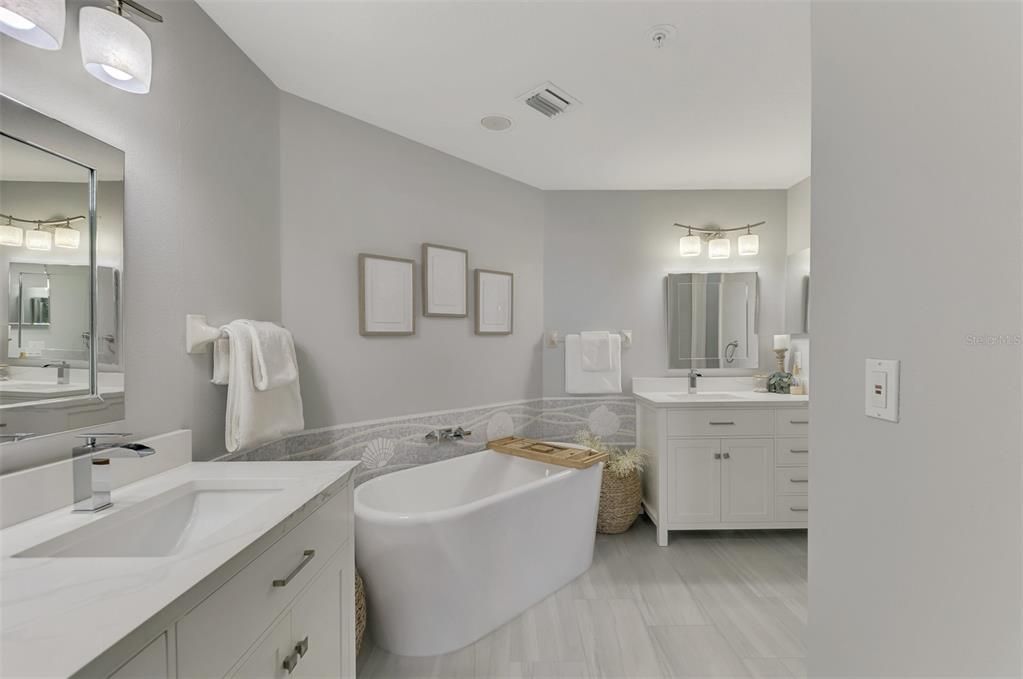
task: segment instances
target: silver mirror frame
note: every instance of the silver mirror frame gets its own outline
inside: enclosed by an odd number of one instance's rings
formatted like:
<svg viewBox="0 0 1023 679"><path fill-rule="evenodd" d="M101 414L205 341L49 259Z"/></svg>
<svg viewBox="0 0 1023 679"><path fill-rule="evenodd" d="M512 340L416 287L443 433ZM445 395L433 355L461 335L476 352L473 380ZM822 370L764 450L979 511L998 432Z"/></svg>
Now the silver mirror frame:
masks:
<svg viewBox="0 0 1023 679"><path fill-rule="evenodd" d="M125 403L124 392L100 395L98 375L99 342L95 341L98 320L97 301L98 270L97 253L97 187L106 175L119 174L118 180L124 181L124 152L0 93L0 135L42 150L81 166L89 171L88 219L90 283L90 308L89 331L92 338L89 351L89 394L36 401L0 407L0 443L10 443L15 435L28 434L35 436L79 429L124 419ZM118 267L121 272L121 292L116 311L119 368L125 372L124 343L124 297L123 293L124 249L123 227L115 242L119 255ZM110 235L104 234L105 241L110 242Z"/></svg>

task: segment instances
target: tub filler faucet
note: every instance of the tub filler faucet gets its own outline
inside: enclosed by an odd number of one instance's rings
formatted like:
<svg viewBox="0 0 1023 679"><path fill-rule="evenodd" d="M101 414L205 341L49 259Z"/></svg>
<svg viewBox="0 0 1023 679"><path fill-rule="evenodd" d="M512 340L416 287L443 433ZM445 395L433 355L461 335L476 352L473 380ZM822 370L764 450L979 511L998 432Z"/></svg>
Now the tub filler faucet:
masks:
<svg viewBox="0 0 1023 679"><path fill-rule="evenodd" d="M74 495L73 512L97 512L111 507L111 480L109 466L111 458L139 458L151 455L157 452L152 448L141 443L98 442L102 438L115 438L122 439L131 435L123 433L92 433L78 436L86 440L83 445L74 447L72 451Z"/></svg>

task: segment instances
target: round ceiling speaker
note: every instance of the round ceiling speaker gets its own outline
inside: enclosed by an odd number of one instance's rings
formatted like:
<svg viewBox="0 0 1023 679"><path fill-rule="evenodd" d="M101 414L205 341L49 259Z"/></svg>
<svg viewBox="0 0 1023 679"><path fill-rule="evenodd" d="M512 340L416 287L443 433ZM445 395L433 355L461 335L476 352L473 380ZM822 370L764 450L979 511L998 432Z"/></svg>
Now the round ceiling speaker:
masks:
<svg viewBox="0 0 1023 679"><path fill-rule="evenodd" d="M480 122L483 128L496 132L508 130L512 125L512 121L508 117L497 115L490 115L482 118Z"/></svg>

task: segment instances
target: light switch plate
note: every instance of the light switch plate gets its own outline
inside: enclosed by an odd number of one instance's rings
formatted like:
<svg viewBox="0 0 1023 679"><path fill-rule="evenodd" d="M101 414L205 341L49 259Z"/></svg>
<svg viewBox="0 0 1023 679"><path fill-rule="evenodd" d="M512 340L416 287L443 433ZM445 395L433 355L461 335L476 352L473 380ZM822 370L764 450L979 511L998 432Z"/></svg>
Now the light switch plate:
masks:
<svg viewBox="0 0 1023 679"><path fill-rule="evenodd" d="M865 414L870 417L895 422L899 422L899 384L900 360L871 359L867 358L865 364Z"/></svg>

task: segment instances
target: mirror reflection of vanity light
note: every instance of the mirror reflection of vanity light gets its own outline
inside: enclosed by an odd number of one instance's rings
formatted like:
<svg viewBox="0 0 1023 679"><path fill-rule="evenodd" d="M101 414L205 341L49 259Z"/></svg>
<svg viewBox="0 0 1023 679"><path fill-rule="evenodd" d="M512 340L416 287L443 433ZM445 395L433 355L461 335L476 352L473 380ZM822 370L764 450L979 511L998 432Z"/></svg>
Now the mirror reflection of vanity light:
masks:
<svg viewBox="0 0 1023 679"><path fill-rule="evenodd" d="M64 227L58 227L54 228L53 237L54 245L63 248L78 249L80 242L80 231L69 226Z"/></svg>
<svg viewBox="0 0 1023 679"><path fill-rule="evenodd" d="M748 233L737 238L737 251L739 256L753 256L758 254L759 250L759 236L756 234Z"/></svg>
<svg viewBox="0 0 1023 679"><path fill-rule="evenodd" d="M61 48L64 34L66 14L64 0L0 0L0 32L29 45L48 50L57 50Z"/></svg>
<svg viewBox="0 0 1023 679"><path fill-rule="evenodd" d="M25 247L30 250L44 251L48 251L52 249L53 235L48 231L40 229L35 229L25 232Z"/></svg>
<svg viewBox="0 0 1023 679"><path fill-rule="evenodd" d="M700 256L702 250L701 237L693 234L691 229L687 236L681 237L679 243L680 257Z"/></svg>
<svg viewBox="0 0 1023 679"><path fill-rule="evenodd" d="M22 247L24 236L24 230L9 223L6 225L0 225L0 245L16 247Z"/></svg>

